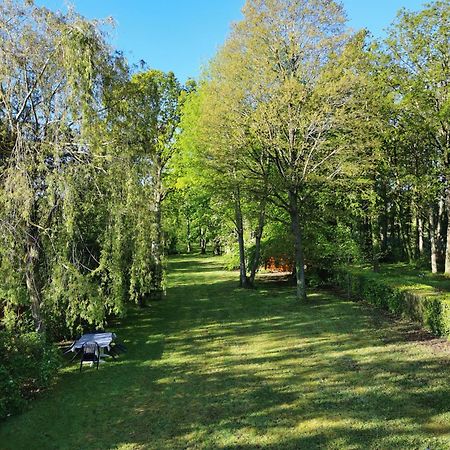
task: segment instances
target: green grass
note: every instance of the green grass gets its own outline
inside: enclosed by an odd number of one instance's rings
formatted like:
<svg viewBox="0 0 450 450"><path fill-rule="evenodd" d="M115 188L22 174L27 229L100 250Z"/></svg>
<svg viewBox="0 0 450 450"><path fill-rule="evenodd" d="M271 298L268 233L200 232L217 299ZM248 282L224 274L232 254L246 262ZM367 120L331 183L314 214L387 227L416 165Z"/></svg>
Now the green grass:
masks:
<svg viewBox="0 0 450 450"><path fill-rule="evenodd" d="M379 273L374 273L371 267L367 266L358 266L351 269L352 272L371 276L381 279L391 286L405 290L411 291L423 295L438 295L443 298L450 299L450 277L444 274L434 274L429 271L419 269L407 263L398 263L394 264L381 264Z"/></svg>
<svg viewBox="0 0 450 450"><path fill-rule="evenodd" d="M390 321L372 309L322 293L312 294L307 304L297 304L291 288L265 281L258 290L246 291L236 288L236 274L222 271L216 258L180 257L171 260L167 299L144 310L134 310L115 330L127 343L129 351L121 361L103 364L98 372L88 368L79 375L75 365L64 368L55 386L32 404L30 410L3 423L0 428L0 448L5 449L301 449L450 449L450 367L448 350L437 341L420 342L407 323Z"/></svg>

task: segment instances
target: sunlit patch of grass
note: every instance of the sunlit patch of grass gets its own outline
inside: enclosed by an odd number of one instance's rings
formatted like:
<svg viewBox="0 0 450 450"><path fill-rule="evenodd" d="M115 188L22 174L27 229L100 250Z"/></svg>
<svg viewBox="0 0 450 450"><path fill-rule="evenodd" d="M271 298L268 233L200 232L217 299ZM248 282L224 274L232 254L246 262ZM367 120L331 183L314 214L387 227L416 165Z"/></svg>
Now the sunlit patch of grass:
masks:
<svg viewBox="0 0 450 450"><path fill-rule="evenodd" d="M438 295L442 298L450 299L450 276L445 274L434 274L427 270L423 270L406 263L397 263L395 264L382 264L380 268L380 272L376 274L372 273L371 267L365 266L355 267L355 270L377 278L382 277L385 282L389 285L400 289L411 291L417 294L421 294L425 296L434 296Z"/></svg>
<svg viewBox="0 0 450 450"><path fill-rule="evenodd" d="M410 448L450 449L450 374L447 356L439 351L430 352L426 344L405 339L401 327L362 305L336 298L327 293L314 292L307 303L298 304L291 287L265 281L263 288L247 291L237 287L236 274L224 271L218 258L196 257L175 257L170 261L167 299L142 310L135 309L114 329L130 349L120 360L102 365L99 371L86 369L81 375L73 364L61 371L59 383L24 414L6 421L0 428L0 449L120 449L124 450L161 449L375 449Z"/></svg>

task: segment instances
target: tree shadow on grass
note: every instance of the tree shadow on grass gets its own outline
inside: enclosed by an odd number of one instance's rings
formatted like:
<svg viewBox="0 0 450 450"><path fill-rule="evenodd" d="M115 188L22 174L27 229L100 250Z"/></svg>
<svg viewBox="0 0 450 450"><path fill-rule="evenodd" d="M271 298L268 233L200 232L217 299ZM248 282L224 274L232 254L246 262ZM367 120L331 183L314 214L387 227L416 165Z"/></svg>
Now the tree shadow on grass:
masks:
<svg viewBox="0 0 450 450"><path fill-rule="evenodd" d="M143 310L133 309L116 330L128 347L128 353L117 361L103 364L98 371L87 369L80 375L73 366L61 374L59 383L23 415L6 422L0 430L0 448L143 448L158 449L197 448L205 449L394 448L449 448L450 424L450 371L445 359L440 355L426 353L420 344L406 340L401 327L381 316L374 321L376 310L322 293L311 296L307 304L299 304L288 287L273 285L250 291L238 289L233 279L211 279L189 286L189 273L182 272L168 291L168 299ZM183 269L183 261L175 263Z"/></svg>

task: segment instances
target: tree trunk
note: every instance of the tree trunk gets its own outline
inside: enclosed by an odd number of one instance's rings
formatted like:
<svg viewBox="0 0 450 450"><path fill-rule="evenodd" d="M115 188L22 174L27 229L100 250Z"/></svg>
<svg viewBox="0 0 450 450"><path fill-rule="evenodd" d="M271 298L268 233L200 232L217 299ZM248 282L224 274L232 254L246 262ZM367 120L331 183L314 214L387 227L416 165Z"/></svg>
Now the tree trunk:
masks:
<svg viewBox="0 0 450 450"><path fill-rule="evenodd" d="M162 188L162 165L158 158L156 163L155 184L155 203L154 207L155 215L155 231L154 240L152 244L152 250L154 266L153 269L152 286L150 295L152 299L158 300L162 299L164 295L163 282L163 257L162 250L163 246L162 229L162 215L161 211L163 195Z"/></svg>
<svg viewBox="0 0 450 450"><path fill-rule="evenodd" d="M249 280L249 284L253 286L257 270L259 266L260 255L261 247L261 241L263 233L265 223L266 207L266 199L263 199L260 204L260 210L258 223L258 227L256 232L255 241L255 247L254 258L252 264L250 276Z"/></svg>
<svg viewBox="0 0 450 450"><path fill-rule="evenodd" d="M292 232L294 236L295 246L295 257L296 279L296 295L298 300L305 301L307 296L305 279L304 260L303 252L302 237L299 219L299 214L297 202L297 194L291 190L289 192L289 201Z"/></svg>
<svg viewBox="0 0 450 450"><path fill-rule="evenodd" d="M206 244L205 231L202 227L200 230L200 252L202 255L206 254Z"/></svg>
<svg viewBox="0 0 450 450"><path fill-rule="evenodd" d="M386 192L387 188L386 187L386 183L383 183L382 188L383 210L381 211L379 219L380 223L380 236L381 240L380 245L381 254L386 255L388 251L388 243L389 221L389 216L388 218L389 210L389 206L388 197Z"/></svg>
<svg viewBox="0 0 450 450"><path fill-rule="evenodd" d="M240 199L240 195L239 188L236 188L235 195L235 216L237 239L238 239L240 267L240 286L245 288L249 288L245 258L244 230L242 213Z"/></svg>
<svg viewBox="0 0 450 450"><path fill-rule="evenodd" d="M191 242L191 233L190 224L190 220L188 217L187 222L187 232L186 236L187 240L187 252L188 254L191 253L192 249Z"/></svg>
<svg viewBox="0 0 450 450"><path fill-rule="evenodd" d="M31 311L36 332L45 333L45 322L41 310L41 290L38 270L40 257L39 238L39 229L35 226L31 226L27 238L26 259L25 272L26 284L31 306Z"/></svg>
<svg viewBox="0 0 450 450"><path fill-rule="evenodd" d="M445 266L444 270L446 274L450 274L450 190L446 190L445 201L446 206L447 222L447 234L446 238L445 259Z"/></svg>
<svg viewBox="0 0 450 450"><path fill-rule="evenodd" d="M418 213L417 220L417 247L418 257L422 257L424 252L424 239L423 226L423 222L422 217Z"/></svg>
<svg viewBox="0 0 450 450"><path fill-rule="evenodd" d="M216 256L220 256L222 254L221 245L221 241L219 237L215 238L213 242L214 244L213 254Z"/></svg>
<svg viewBox="0 0 450 450"><path fill-rule="evenodd" d="M431 257L431 267L432 273L437 273L438 269L437 264L438 252L436 240L436 230L434 214L433 207L430 207L429 218L429 231L430 235Z"/></svg>
<svg viewBox="0 0 450 450"><path fill-rule="evenodd" d="M374 272L380 272L380 251L381 249L379 235L379 230L378 219L376 216L371 218L371 229L372 251L372 263Z"/></svg>
<svg viewBox="0 0 450 450"><path fill-rule="evenodd" d="M436 226L436 233L435 235L437 251L437 271L442 270L444 264L443 263L444 248L443 237L442 228L443 230L443 219L445 207L445 202L442 196L439 201L438 214Z"/></svg>
<svg viewBox="0 0 450 450"><path fill-rule="evenodd" d="M389 218L389 234L391 245L390 244L391 251L396 257L396 250L398 239L397 235L396 218L396 209L397 209L394 203L393 203L390 209Z"/></svg>

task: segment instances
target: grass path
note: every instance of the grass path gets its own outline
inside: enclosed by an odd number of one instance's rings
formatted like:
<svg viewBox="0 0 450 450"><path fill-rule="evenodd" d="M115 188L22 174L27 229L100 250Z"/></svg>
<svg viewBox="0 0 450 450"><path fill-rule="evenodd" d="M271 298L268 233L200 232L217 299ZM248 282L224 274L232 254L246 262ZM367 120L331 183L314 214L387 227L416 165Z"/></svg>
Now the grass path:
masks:
<svg viewBox="0 0 450 450"><path fill-rule="evenodd" d="M313 294L306 305L299 305L284 286L266 283L258 290L246 291L236 288L235 275L222 271L214 258L182 257L171 260L168 299L142 311L135 310L115 329L130 349L121 361L104 364L98 372L88 368L80 375L73 365L63 370L58 382L21 416L11 418L0 426L0 449L255 449L450 449L450 355L435 346L405 338L404 324L394 324L366 307L324 294Z"/></svg>

